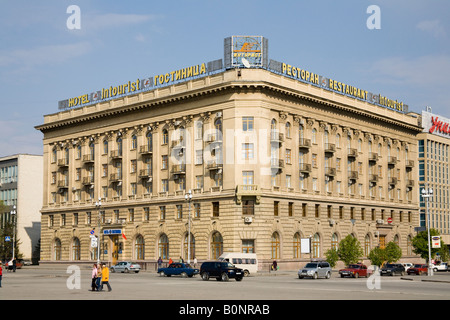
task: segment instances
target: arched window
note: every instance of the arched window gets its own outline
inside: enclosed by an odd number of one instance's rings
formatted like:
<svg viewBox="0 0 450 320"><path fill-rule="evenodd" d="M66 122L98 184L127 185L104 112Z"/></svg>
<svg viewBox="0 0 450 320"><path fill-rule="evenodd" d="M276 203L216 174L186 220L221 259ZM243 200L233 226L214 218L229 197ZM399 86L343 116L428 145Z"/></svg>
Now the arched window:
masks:
<svg viewBox="0 0 450 320"><path fill-rule="evenodd" d="M320 235L317 233L313 236L312 241L312 258L319 258L320 256Z"/></svg>
<svg viewBox="0 0 450 320"><path fill-rule="evenodd" d="M123 148L123 143L122 138L118 137L116 141L117 141L118 155L118 156L122 156Z"/></svg>
<svg viewBox="0 0 450 320"><path fill-rule="evenodd" d="M331 241L331 249L338 250L338 237L336 233L335 232L332 236Z"/></svg>
<svg viewBox="0 0 450 320"><path fill-rule="evenodd" d="M61 260L61 253L62 251L61 240L58 238L54 240L53 247L53 259L54 261L58 261Z"/></svg>
<svg viewBox="0 0 450 320"><path fill-rule="evenodd" d="M162 144L168 144L168 138L169 140L168 133L167 129L163 129L162 134Z"/></svg>
<svg viewBox="0 0 450 320"><path fill-rule="evenodd" d="M95 152L95 146L94 142L91 142L89 145L89 150L90 160L94 160Z"/></svg>
<svg viewBox="0 0 450 320"><path fill-rule="evenodd" d="M370 249L371 245L370 236L369 234L366 234L364 244L364 255L367 257L370 253Z"/></svg>
<svg viewBox="0 0 450 320"><path fill-rule="evenodd" d="M311 140L312 143L316 143L317 130L314 128L312 130L312 140L311 138L312 142Z"/></svg>
<svg viewBox="0 0 450 320"><path fill-rule="evenodd" d="M169 259L169 240L166 234L161 234L159 238L158 245L158 255L163 259Z"/></svg>
<svg viewBox="0 0 450 320"><path fill-rule="evenodd" d="M142 235L138 235L135 239L134 247L135 251L134 258L138 260L143 260L144 258L145 247L144 243L144 239Z"/></svg>
<svg viewBox="0 0 450 320"><path fill-rule="evenodd" d="M336 135L336 147L339 148L340 148L340 143L341 137L339 133Z"/></svg>
<svg viewBox="0 0 450 320"><path fill-rule="evenodd" d="M74 238L72 242L72 260L74 261L79 260L82 258L80 257L81 251L81 246L80 241L78 238Z"/></svg>
<svg viewBox="0 0 450 320"><path fill-rule="evenodd" d="M304 136L304 129L303 125L300 124L299 127L299 138L301 142L303 142Z"/></svg>
<svg viewBox="0 0 450 320"><path fill-rule="evenodd" d="M280 238L278 233L276 232L275 231L272 235L271 240L271 257L272 259L276 259L280 258Z"/></svg>
<svg viewBox="0 0 450 320"><path fill-rule="evenodd" d="M153 137L152 132L149 131L146 135L146 144L148 151L152 151Z"/></svg>
<svg viewBox="0 0 450 320"><path fill-rule="evenodd" d="M108 154L108 141L105 139L103 142L103 154Z"/></svg>
<svg viewBox="0 0 450 320"><path fill-rule="evenodd" d="M213 233L211 240L211 258L214 259L218 259L219 257L223 252L223 239L221 233L216 231L216 232Z"/></svg>
<svg viewBox="0 0 450 320"><path fill-rule="evenodd" d="M195 239L192 233L190 235L190 255L188 258L188 247L187 245L189 241L188 233L187 232L184 239L183 246L184 258L187 259L193 259L193 258L195 255Z"/></svg>
<svg viewBox="0 0 450 320"><path fill-rule="evenodd" d="M52 150L52 160L51 158L52 163L55 163L57 160L57 150L55 146Z"/></svg>
<svg viewBox="0 0 450 320"><path fill-rule="evenodd" d="M132 137L131 149L133 150L137 148L137 137L138 136L134 135Z"/></svg>
<svg viewBox="0 0 450 320"><path fill-rule="evenodd" d="M290 122L286 122L285 129L285 133L287 138L291 138L291 126Z"/></svg>
<svg viewBox="0 0 450 320"><path fill-rule="evenodd" d="M300 258L301 256L301 237L299 232L298 232L294 234L293 241L293 258Z"/></svg>

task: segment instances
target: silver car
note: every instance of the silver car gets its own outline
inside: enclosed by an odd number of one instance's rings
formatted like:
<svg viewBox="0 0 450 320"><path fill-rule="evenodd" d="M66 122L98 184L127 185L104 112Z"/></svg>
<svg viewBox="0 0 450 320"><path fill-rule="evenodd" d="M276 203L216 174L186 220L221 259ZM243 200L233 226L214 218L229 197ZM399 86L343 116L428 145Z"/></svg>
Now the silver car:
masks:
<svg viewBox="0 0 450 320"><path fill-rule="evenodd" d="M331 275L332 270L328 262L322 261L320 262L310 262L306 264L303 268L298 271L298 275L299 279L303 279L305 277L309 277L315 279L322 277L328 279L332 276Z"/></svg>
<svg viewBox="0 0 450 320"><path fill-rule="evenodd" d="M123 261L121 262L120 262L110 268L111 272L115 272L128 273L131 271L137 273L141 270L141 266L139 264L132 262L127 261Z"/></svg>

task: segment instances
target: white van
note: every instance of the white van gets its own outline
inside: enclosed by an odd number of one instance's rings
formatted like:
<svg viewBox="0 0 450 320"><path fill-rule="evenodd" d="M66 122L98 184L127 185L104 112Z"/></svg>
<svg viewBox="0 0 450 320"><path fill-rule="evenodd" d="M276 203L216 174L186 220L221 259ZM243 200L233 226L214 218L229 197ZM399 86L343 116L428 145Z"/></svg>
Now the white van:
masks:
<svg viewBox="0 0 450 320"><path fill-rule="evenodd" d="M250 274L256 274L258 269L258 262L257 255L253 253L223 253L218 259L230 262L237 267L244 270L244 275L247 276Z"/></svg>

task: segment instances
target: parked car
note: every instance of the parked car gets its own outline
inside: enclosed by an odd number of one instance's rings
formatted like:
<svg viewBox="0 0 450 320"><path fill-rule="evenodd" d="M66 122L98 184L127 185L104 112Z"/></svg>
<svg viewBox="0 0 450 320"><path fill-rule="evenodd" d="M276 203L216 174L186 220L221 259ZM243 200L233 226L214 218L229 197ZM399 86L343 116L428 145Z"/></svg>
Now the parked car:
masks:
<svg viewBox="0 0 450 320"><path fill-rule="evenodd" d="M381 269L380 274L381 276L386 275L394 276L396 274L403 276L405 273L405 267L401 264L385 264Z"/></svg>
<svg viewBox="0 0 450 320"><path fill-rule="evenodd" d="M412 263L402 263L402 265L404 266L406 273L408 270L408 269L414 266Z"/></svg>
<svg viewBox="0 0 450 320"><path fill-rule="evenodd" d="M200 274L203 280L209 280L209 278L216 278L216 280L228 281L230 278L234 278L236 281L240 281L244 278L244 273L242 269L238 268L229 262L223 261L207 261L202 264L200 268Z"/></svg>
<svg viewBox="0 0 450 320"><path fill-rule="evenodd" d="M359 264L351 264L346 268L339 270L339 273L341 277L342 278L347 276L356 278L361 277L367 277L368 275L368 270L366 265L358 263Z"/></svg>
<svg viewBox="0 0 450 320"><path fill-rule="evenodd" d="M437 265L433 265L433 270L434 272L441 271L448 271L448 264L446 263L441 262L441 263Z"/></svg>
<svg viewBox="0 0 450 320"><path fill-rule="evenodd" d="M310 262L306 264L303 268L299 269L298 274L299 279L303 279L305 277L309 277L315 279L322 277L328 279L332 276L331 275L332 270L328 262L324 261L319 261L321 262Z"/></svg>
<svg viewBox="0 0 450 320"><path fill-rule="evenodd" d="M183 278L188 277L192 277L197 274L199 274L199 269L192 268L189 264L185 263L171 263L168 267L164 268L158 268L157 273L161 276L167 276L169 277L173 275L181 275Z"/></svg>
<svg viewBox="0 0 450 320"><path fill-rule="evenodd" d="M421 275L428 272L428 266L425 264L415 264L414 267L409 268L407 271L408 275L412 274Z"/></svg>
<svg viewBox="0 0 450 320"><path fill-rule="evenodd" d="M128 273L131 271L137 273L141 270L141 266L138 264L133 262L125 261L121 261L123 262L119 262L115 265L110 268L111 272L113 273L115 272Z"/></svg>

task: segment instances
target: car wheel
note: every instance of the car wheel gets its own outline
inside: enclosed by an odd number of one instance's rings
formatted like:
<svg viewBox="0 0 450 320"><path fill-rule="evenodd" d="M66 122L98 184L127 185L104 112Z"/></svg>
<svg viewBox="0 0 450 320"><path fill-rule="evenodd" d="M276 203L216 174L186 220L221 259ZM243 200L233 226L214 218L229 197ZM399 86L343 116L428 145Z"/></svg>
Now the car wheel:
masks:
<svg viewBox="0 0 450 320"><path fill-rule="evenodd" d="M403 270L400 275L403 276L405 275L405 272Z"/></svg>
<svg viewBox="0 0 450 320"><path fill-rule="evenodd" d="M181 275L182 278L186 278L187 276L186 272L182 272Z"/></svg>
<svg viewBox="0 0 450 320"><path fill-rule="evenodd" d="M299 275L299 277L298 275L299 279L303 279L304 277Z"/></svg>
<svg viewBox="0 0 450 320"><path fill-rule="evenodd" d="M359 278L359 274L357 271L354 275L354 278Z"/></svg>
<svg viewBox="0 0 450 320"><path fill-rule="evenodd" d="M314 272L313 279L318 279L318 275L319 274L315 273Z"/></svg>
<svg viewBox="0 0 450 320"><path fill-rule="evenodd" d="M330 279L331 277L331 273L329 272L327 272L326 277L326 279Z"/></svg>
<svg viewBox="0 0 450 320"><path fill-rule="evenodd" d="M243 279L243 277L238 277L240 278L236 278L236 281L242 281Z"/></svg>
<svg viewBox="0 0 450 320"><path fill-rule="evenodd" d="M129 273L129 269L127 267L125 270L125 273Z"/></svg>
<svg viewBox="0 0 450 320"><path fill-rule="evenodd" d="M206 281L209 280L209 274L206 272L202 273L201 276L202 280Z"/></svg>
<svg viewBox="0 0 450 320"><path fill-rule="evenodd" d="M162 271L158 274L160 274L160 276L164 277L165 275L164 271Z"/></svg>
<svg viewBox="0 0 450 320"><path fill-rule="evenodd" d="M111 268L111 272L114 273L115 273L115 269L113 268Z"/></svg>
<svg viewBox="0 0 450 320"><path fill-rule="evenodd" d="M224 272L221 274L221 280L224 281L228 281L229 279L228 275Z"/></svg>
<svg viewBox="0 0 450 320"><path fill-rule="evenodd" d="M139 269L138 271L135 271L135 273L139 273Z"/></svg>
<svg viewBox="0 0 450 320"><path fill-rule="evenodd" d="M250 272L248 270L244 270L244 275L245 277L249 276Z"/></svg>

